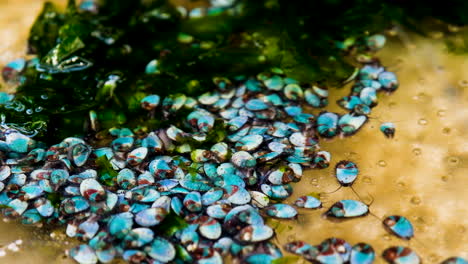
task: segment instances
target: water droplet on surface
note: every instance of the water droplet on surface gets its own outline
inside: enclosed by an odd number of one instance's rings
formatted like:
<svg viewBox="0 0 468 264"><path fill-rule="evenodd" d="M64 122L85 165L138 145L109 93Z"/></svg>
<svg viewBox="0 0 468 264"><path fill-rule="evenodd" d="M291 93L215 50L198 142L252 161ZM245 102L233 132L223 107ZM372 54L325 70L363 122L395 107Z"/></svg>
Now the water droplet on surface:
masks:
<svg viewBox="0 0 468 264"><path fill-rule="evenodd" d="M423 217L417 216L413 216L413 220L414 219L416 224L425 224L425 221Z"/></svg>
<svg viewBox="0 0 468 264"><path fill-rule="evenodd" d="M412 150L413 154L416 156L417 156L421 155L421 151L422 152L420 148L416 148Z"/></svg>
<svg viewBox="0 0 468 264"><path fill-rule="evenodd" d="M426 119L422 118L418 120L418 124L422 125L426 125L428 122Z"/></svg>
<svg viewBox="0 0 468 264"><path fill-rule="evenodd" d="M287 241L290 242L296 241L297 239L295 234L292 234L287 236Z"/></svg>
<svg viewBox="0 0 468 264"><path fill-rule="evenodd" d="M461 80L457 83L462 87L468 87L468 80Z"/></svg>
<svg viewBox="0 0 468 264"><path fill-rule="evenodd" d="M442 110L437 111L437 115L440 117L442 117L446 115L446 110L440 109Z"/></svg>
<svg viewBox="0 0 468 264"><path fill-rule="evenodd" d="M406 184L403 182L399 182L398 181L397 186L401 188L405 187Z"/></svg>
<svg viewBox="0 0 468 264"><path fill-rule="evenodd" d="M449 179L449 177L445 175L443 176L441 176L441 180L444 182L447 182Z"/></svg>
<svg viewBox="0 0 468 264"><path fill-rule="evenodd" d="M317 186L318 186L318 179L316 178L312 178L310 182L312 184L310 185Z"/></svg>
<svg viewBox="0 0 468 264"><path fill-rule="evenodd" d="M382 236L383 239L387 241L391 240L391 239L390 235L386 234Z"/></svg>
<svg viewBox="0 0 468 264"><path fill-rule="evenodd" d="M366 183L371 183L372 181L372 179L368 176L364 176L363 178L363 182Z"/></svg>
<svg viewBox="0 0 468 264"><path fill-rule="evenodd" d="M26 114L30 115L34 113L35 112L31 109L27 109L26 112Z"/></svg>
<svg viewBox="0 0 468 264"><path fill-rule="evenodd" d="M387 105L391 108L395 108L397 104L395 103L397 102L391 102Z"/></svg>
<svg viewBox="0 0 468 264"><path fill-rule="evenodd" d="M431 254L429 257L429 261L433 263L437 262L439 258L440 257L434 254Z"/></svg>
<svg viewBox="0 0 468 264"><path fill-rule="evenodd" d="M412 204L419 205L421 203L421 199L420 198L415 196L416 197L412 197L410 201Z"/></svg>
<svg viewBox="0 0 468 264"><path fill-rule="evenodd" d="M462 225L460 225L458 229L458 232L463 233L467 232L466 231L466 228Z"/></svg>
<svg viewBox="0 0 468 264"><path fill-rule="evenodd" d="M451 130L452 129L445 127L447 128L443 128L442 131L443 134L450 134Z"/></svg>
<svg viewBox="0 0 468 264"><path fill-rule="evenodd" d="M388 164L383 160L380 160L379 162L378 160L378 164L380 167L384 167Z"/></svg>
<svg viewBox="0 0 468 264"><path fill-rule="evenodd" d="M40 96L41 99L46 100L48 99L48 95L44 94Z"/></svg>
<svg viewBox="0 0 468 264"><path fill-rule="evenodd" d="M449 165L453 166L457 166L459 164L460 160L458 157L452 156L453 157L448 157L447 161L449 164Z"/></svg>
<svg viewBox="0 0 468 264"><path fill-rule="evenodd" d="M352 152L347 152L345 155L349 158L353 158L359 155L355 152L350 151Z"/></svg>
<svg viewBox="0 0 468 264"><path fill-rule="evenodd" d="M38 106L37 108L36 106L35 112L39 112L38 113L42 111L44 109L40 106Z"/></svg>

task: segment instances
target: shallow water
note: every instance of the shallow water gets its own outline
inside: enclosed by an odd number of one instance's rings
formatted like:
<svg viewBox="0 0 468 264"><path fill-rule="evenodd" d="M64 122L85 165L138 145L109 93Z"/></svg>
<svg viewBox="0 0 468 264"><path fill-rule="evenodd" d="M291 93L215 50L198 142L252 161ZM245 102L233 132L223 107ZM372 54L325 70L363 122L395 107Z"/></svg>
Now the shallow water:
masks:
<svg viewBox="0 0 468 264"><path fill-rule="evenodd" d="M390 96L380 94L379 103L365 127L353 137L321 142L322 149L332 152L332 165L343 159L356 161L360 169L360 175L354 186L355 190L369 202L373 199L370 211L381 218L391 214L399 214L408 217L415 226L415 239L408 242L389 235L382 227L381 221L371 215L365 217L338 223L320 218L324 210L312 211L301 210L297 221L277 221L277 239L281 245L290 240L300 239L316 244L326 238L333 236L342 238L353 244L362 241L372 244L379 255L387 247L393 245L411 246L422 258L425 263L437 263L454 254L468 259L468 209L465 204L468 200L468 144L465 139L468 129L468 57L450 55L445 51L440 39L427 39L400 34L401 38L395 38L378 54L385 66L397 73L401 83L400 89ZM22 240L18 253L6 248L6 256L0 258L0 263L74 263L69 259L64 258L64 251L71 247L72 240L67 240L61 230L51 234L36 228L20 226L16 224L0 222L0 246L6 246L18 240ZM24 53L28 30L42 4L39 0L0 0L0 40L0 66ZM338 186L333 176L333 167L325 170L307 171L300 183L295 185L295 193L288 202L292 202L300 195L335 190ZM355 194L347 187L324 197L324 208L338 200L346 198L356 199ZM394 139L386 139L379 130L381 122L394 122L398 128ZM329 110L343 112L334 102L349 92L349 86L331 92ZM383 263L382 259L378 258L376 263Z"/></svg>

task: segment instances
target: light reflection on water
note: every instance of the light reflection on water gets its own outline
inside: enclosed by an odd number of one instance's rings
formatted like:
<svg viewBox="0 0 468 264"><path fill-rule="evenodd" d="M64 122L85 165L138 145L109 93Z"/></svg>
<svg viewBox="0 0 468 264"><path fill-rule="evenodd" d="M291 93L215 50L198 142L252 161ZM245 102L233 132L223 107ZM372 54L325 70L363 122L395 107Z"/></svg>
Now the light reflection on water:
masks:
<svg viewBox="0 0 468 264"><path fill-rule="evenodd" d="M325 209L316 211L301 210L298 219L294 221L282 221L278 229L277 241L282 244L300 238L315 245L324 239L333 236L345 239L352 244L363 241L372 244L379 255L387 246L398 245L409 246L418 252L426 263L438 263L447 257L455 255L468 258L468 209L465 204L468 199L468 144L465 139L468 129L468 94L465 90L468 86L468 57L453 56L445 53L443 45L435 40L423 40L411 35L405 46L396 40L391 42L378 54L389 70L397 72L401 83L400 89L390 96L380 95L379 104L374 110L370 120L361 131L351 138L322 141L320 147L332 153L332 164L344 159L356 162L360 169L360 175L354 186L355 190L369 202L373 200L370 211L381 218L391 214L400 214L409 218L415 226L415 240L408 242L396 238L385 232L379 219L369 216L339 223L325 220L320 216L328 206L340 199L356 197L349 188L344 188L323 198ZM69 259L63 258L65 250L72 246L64 239L63 232L56 231L52 236L36 228L25 228L12 223L0 223L0 248L19 239L23 241L18 252L7 251L7 256L0 258L0 263L74 263ZM30 25L41 6L40 0L15 1L15 5L0 2L0 9L12 9L0 18L0 40L0 66L24 53L24 42ZM300 195L334 190L338 186L332 175L333 168L323 170L307 171L301 183L295 185L295 193L288 202L292 202ZM395 122L397 129L395 139L386 139L379 130L381 122ZM329 110L343 112L334 102L349 92L349 86L331 93ZM13 18L22 17L21 21L11 22ZM379 257L377 263L383 262Z"/></svg>

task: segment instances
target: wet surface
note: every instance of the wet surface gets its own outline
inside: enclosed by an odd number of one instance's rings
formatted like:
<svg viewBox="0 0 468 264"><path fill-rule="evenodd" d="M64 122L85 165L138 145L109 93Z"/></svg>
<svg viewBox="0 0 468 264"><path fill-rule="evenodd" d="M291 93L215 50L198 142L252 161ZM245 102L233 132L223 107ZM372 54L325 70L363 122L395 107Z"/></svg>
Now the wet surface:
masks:
<svg viewBox="0 0 468 264"><path fill-rule="evenodd" d="M349 138L320 142L321 147L332 153L332 165L329 169L307 171L300 183L295 185L295 192L288 202L292 202L301 195L335 190L339 186L333 176L334 164L341 160L350 160L358 164L360 173L353 189L368 202L372 202L370 209L373 215L341 222L333 222L322 218L321 214L336 201L343 199L358 199L351 189L345 187L323 198L324 210L301 209L297 220L272 222L277 228L277 241L281 244L293 240L300 239L315 245L324 239L333 236L345 239L350 243L366 242L372 244L379 256L386 247L399 245L412 247L422 258L424 263L438 263L447 257L457 255L468 259L468 209L465 204L468 199L468 144L465 139L468 129L468 57L447 54L441 40L421 39L415 36L404 36L404 42L394 39L378 54L385 66L397 73L401 84L399 90L390 96L380 95L379 104L373 111L369 121L359 133ZM6 256L0 257L0 263L74 263L64 257L64 251L72 246L65 239L63 232L57 231L51 234L38 228L21 226L1 221L0 226L0 248L5 249ZM24 53L29 28L42 4L36 0L20 1L0 0L0 8L3 12L0 16L0 66ZM403 215L411 220L415 228L415 238L408 242L390 235L384 230L380 219L393 214ZM331 92L328 110L344 113L334 102L349 92L349 86ZM393 122L396 126L396 136L392 139L386 139L379 129L382 122ZM377 263L383 263L382 258L377 258ZM16 248L10 244L15 244L20 251L15 252Z"/></svg>
<svg viewBox="0 0 468 264"><path fill-rule="evenodd" d="M445 53L443 44L433 40L421 39L411 35L410 40L404 45L399 41L390 42L379 55L385 66L397 73L401 84L399 90L390 96L380 95L378 107L374 108L368 124L353 137L320 143L322 148L332 153L332 165L341 160L350 160L358 163L360 174L353 187L358 194L370 205L370 211L380 218L393 214L407 216L415 227L415 238L408 242L389 235L382 227L381 220L371 215L361 218L340 222L332 222L321 218L322 211L301 210L298 222L282 222L281 225L291 225L292 229L287 228L277 237L281 244L297 238L315 244L330 236L340 237L353 244L363 241L372 244L379 255L386 247L397 245L410 246L422 257L425 263L438 263L450 256L457 255L468 258L468 210L464 203L468 200L467 186L468 158L468 146L465 139L468 115L467 100L468 57L454 56ZM290 201L303 194L334 191L339 185L333 176L334 167L325 170L307 171L301 184L296 184L295 192ZM350 188L345 187L332 194L328 194L323 200L325 209L341 199L358 199ZM389 140L378 130L382 122L393 122L396 126L396 136ZM346 87L330 95L330 103L335 101L349 92ZM331 104L328 110L342 112L336 105Z"/></svg>

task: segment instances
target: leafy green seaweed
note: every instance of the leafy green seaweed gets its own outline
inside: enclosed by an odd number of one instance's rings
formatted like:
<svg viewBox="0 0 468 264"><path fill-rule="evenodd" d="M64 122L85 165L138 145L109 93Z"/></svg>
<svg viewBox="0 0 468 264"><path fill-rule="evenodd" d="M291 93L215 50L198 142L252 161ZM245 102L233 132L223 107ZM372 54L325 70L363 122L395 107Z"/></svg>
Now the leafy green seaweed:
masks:
<svg viewBox="0 0 468 264"><path fill-rule="evenodd" d="M5 115L7 123L14 123L25 130L37 130L39 139L54 142L59 138L74 135L92 135L98 131L90 131L88 116L90 110L96 111L101 130L116 126L158 128L169 123L167 118L156 115L151 116L139 107L139 101L148 94L158 94L163 98L169 94L182 93L191 96L196 96L215 88L213 77L233 78L240 75L254 75L278 66L286 74L302 83L315 82L334 87L339 86L356 69L344 50L336 44L348 40L361 40L373 33L381 32L395 25L401 25L423 35L428 30L422 21L439 20L459 26L468 25L468 0L451 0L450 4L417 0L410 1L396 0L299 0L293 2L284 0L240 0L225 11L197 18L186 19L169 0L132 1L122 0L101 0L98 13L79 11L74 0L70 0L65 11L61 12L51 3L46 3L31 29L28 45L28 51L38 56L38 65L29 67L24 72L25 81L18 87L14 107L0 106L0 111ZM468 52L466 36L461 42L448 41L448 49L459 53ZM145 75L145 66L153 59L158 59L158 73ZM182 115L170 119L172 123L180 123Z"/></svg>
<svg viewBox="0 0 468 264"><path fill-rule="evenodd" d="M188 226L187 222L181 217L172 212L171 211L165 218L158 227L158 229L162 231L162 233L166 235L167 236L171 236L176 232Z"/></svg>
<svg viewBox="0 0 468 264"><path fill-rule="evenodd" d="M98 167L99 177L100 177L100 181L104 183L108 186L114 186L117 175L118 174L113 168L109 161L105 155L102 156L98 158L97 158L95 162Z"/></svg>

